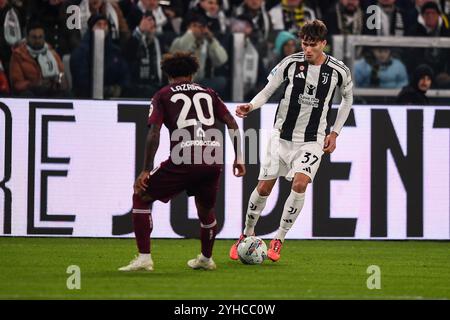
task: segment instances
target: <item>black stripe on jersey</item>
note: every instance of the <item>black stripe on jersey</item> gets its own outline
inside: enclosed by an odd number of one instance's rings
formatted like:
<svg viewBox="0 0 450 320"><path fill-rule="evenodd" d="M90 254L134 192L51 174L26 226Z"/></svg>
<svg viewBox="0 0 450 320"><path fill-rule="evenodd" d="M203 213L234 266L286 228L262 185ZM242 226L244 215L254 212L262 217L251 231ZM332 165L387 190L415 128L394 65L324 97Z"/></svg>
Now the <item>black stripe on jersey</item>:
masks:
<svg viewBox="0 0 450 320"><path fill-rule="evenodd" d="M292 141L292 137L298 117L300 113L301 105L299 102L300 95L304 93L306 81L308 66L307 61L303 61L299 62L296 62L294 75L293 78L293 85L289 103L288 109L285 120L282 126L280 137L285 140ZM304 76L299 76L302 74Z"/></svg>
<svg viewBox="0 0 450 320"><path fill-rule="evenodd" d="M315 98L319 99L318 107L312 109L312 110L308 124L305 130L305 137L304 141L307 142L313 141L317 141L317 133L321 118L325 101L330 89L330 86L332 81L332 77L334 70L332 67L326 64L322 64L319 74L319 78Z"/></svg>
<svg viewBox="0 0 450 320"><path fill-rule="evenodd" d="M338 76L337 88L338 87L340 87L341 86L343 82L343 78L340 72L336 70L336 72Z"/></svg>
<svg viewBox="0 0 450 320"><path fill-rule="evenodd" d="M330 111L332 108L333 99L336 91L337 86L336 86L333 91L332 95L331 95L329 103L326 117L325 117L327 122L327 126L325 130L326 130L326 134L329 134L331 128L329 124L331 122L329 118L330 118Z"/></svg>
<svg viewBox="0 0 450 320"><path fill-rule="evenodd" d="M277 117L279 110L280 105L284 98L286 93L287 88L290 82L289 77L288 79L289 68L297 61L293 61L288 64L283 73L283 79L287 79L285 84L282 97L279 102L277 108L276 113L274 119L274 124L276 123Z"/></svg>
<svg viewBox="0 0 450 320"><path fill-rule="evenodd" d="M351 76L350 75L350 71L349 68L345 66L345 65L338 62L337 61L336 59L332 58L330 58L328 62L331 64L329 65L333 67L337 67L339 68L345 72L347 77ZM337 70L338 72L340 71L338 70Z"/></svg>
<svg viewBox="0 0 450 320"><path fill-rule="evenodd" d="M295 53L286 57L277 64L280 65L284 63L286 61L290 59L304 59L304 53L302 52L298 52L300 53Z"/></svg>

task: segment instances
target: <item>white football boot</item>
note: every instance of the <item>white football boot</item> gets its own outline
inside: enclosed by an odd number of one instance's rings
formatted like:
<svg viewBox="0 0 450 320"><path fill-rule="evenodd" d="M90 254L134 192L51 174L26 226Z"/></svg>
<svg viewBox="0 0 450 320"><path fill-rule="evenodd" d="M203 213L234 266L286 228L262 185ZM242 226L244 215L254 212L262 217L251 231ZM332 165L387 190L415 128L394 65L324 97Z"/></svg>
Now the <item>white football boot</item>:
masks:
<svg viewBox="0 0 450 320"><path fill-rule="evenodd" d="M131 271L137 271L141 270L148 271L153 271L153 262L151 258L152 257L146 257L136 256L128 265L120 268L117 270L126 272Z"/></svg>
<svg viewBox="0 0 450 320"><path fill-rule="evenodd" d="M215 263L212 258L204 260L206 259L200 254L194 259L192 259L187 262L188 266L192 268L193 269L215 270L217 267Z"/></svg>

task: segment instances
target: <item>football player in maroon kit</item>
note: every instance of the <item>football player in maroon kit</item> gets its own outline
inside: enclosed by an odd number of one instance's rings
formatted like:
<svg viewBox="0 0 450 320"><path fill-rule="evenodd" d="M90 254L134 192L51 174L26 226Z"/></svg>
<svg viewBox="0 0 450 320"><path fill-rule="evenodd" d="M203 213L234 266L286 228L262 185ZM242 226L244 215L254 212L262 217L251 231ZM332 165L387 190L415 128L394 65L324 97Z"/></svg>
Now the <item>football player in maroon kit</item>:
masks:
<svg viewBox="0 0 450 320"><path fill-rule="evenodd" d="M212 139L211 134L219 132L219 122L224 123L228 128L235 152L235 159L232 171L237 178L245 175L246 171L242 158L240 147L241 137L237 123L215 91L192 82L193 77L199 68L199 63L193 54L185 52L166 53L161 63L162 70L168 77L170 83L155 94L151 102L148 121L149 130L147 136L144 166L134 185L132 218L139 255L126 266L119 269L120 271L153 270L150 246L150 235L153 227L150 206L155 200L166 202L185 190L189 196L194 196L200 222L201 253L194 259L188 261L188 266L194 269L214 270L216 266L212 258L212 251L217 229L217 224L214 210L223 164L223 139ZM160 131L163 124L168 128L171 138L170 144L171 153L169 159L154 168L154 158L159 145Z"/></svg>

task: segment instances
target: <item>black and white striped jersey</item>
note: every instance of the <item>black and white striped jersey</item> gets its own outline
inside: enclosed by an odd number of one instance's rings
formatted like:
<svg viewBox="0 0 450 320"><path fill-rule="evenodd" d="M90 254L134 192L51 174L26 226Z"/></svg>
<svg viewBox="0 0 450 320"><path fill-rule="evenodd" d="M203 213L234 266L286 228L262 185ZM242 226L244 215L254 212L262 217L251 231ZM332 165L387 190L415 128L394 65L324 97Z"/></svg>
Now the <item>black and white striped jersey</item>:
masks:
<svg viewBox="0 0 450 320"><path fill-rule="evenodd" d="M339 109L336 121L332 130L339 134L349 114L353 100L351 75L348 67L342 62L331 56L327 55L325 63L318 65L309 65L302 52L288 56L277 65L268 76L268 82L265 88L250 102L253 106L253 110L262 106L279 87L284 83L284 95L279 103L275 118L274 128L280 130L280 137L285 140L297 142L323 141L327 124L327 113L330 108L336 88L339 88L343 99Z"/></svg>

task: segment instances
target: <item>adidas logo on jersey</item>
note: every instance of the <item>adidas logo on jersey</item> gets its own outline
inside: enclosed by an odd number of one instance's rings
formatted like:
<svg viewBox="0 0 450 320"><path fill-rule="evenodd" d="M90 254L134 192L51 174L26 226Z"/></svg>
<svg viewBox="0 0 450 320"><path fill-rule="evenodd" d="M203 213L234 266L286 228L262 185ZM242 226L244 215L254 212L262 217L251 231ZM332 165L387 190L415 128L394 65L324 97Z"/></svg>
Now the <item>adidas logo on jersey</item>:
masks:
<svg viewBox="0 0 450 320"><path fill-rule="evenodd" d="M309 167L305 168L302 170L305 171L309 173L311 173L311 168Z"/></svg>
<svg viewBox="0 0 450 320"><path fill-rule="evenodd" d="M297 78L305 79L305 77L304 72L301 72L294 77Z"/></svg>

